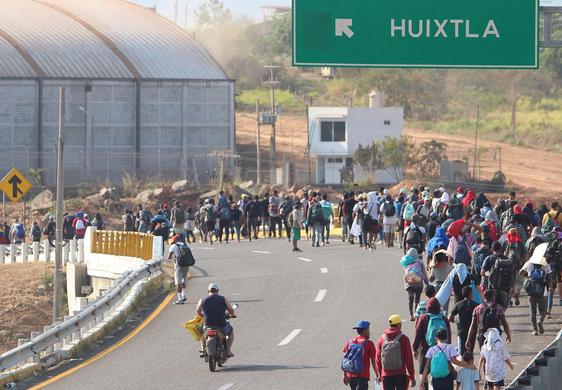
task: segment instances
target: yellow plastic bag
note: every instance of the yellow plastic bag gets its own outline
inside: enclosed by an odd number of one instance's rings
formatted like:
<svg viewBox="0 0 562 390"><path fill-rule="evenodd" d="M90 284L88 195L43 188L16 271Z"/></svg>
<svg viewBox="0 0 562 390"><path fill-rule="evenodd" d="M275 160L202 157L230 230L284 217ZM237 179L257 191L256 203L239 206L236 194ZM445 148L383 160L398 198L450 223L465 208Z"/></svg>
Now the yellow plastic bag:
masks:
<svg viewBox="0 0 562 390"><path fill-rule="evenodd" d="M202 337L203 333L203 319L201 316L197 315L195 318L184 323L183 326L191 335L195 341L200 341Z"/></svg>

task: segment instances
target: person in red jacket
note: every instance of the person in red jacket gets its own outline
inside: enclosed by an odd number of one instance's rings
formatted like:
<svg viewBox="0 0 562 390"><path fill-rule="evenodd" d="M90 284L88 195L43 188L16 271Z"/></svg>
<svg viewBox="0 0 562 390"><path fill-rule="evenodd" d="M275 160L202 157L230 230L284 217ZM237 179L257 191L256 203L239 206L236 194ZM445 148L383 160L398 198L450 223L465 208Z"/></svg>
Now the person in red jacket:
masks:
<svg viewBox="0 0 562 390"><path fill-rule="evenodd" d="M357 332L357 336L347 341L343 351L345 354L348 350L351 343L356 344L364 344L363 355L363 370L360 374L344 371L343 380L344 385L349 386L353 390L366 390L369 388L370 372L371 364L377 378L380 374L377 372L375 363L376 351L375 344L370 339L370 322L361 319L354 328Z"/></svg>
<svg viewBox="0 0 562 390"><path fill-rule="evenodd" d="M412 347L414 352L414 356L419 362L419 371L420 377L423 377L424 370L426 362L425 356L429 348L429 346L426 341L426 335L430 317L428 313L435 314L440 314L441 306L439 302L436 298L430 298L427 303L427 313L420 316L416 324L416 330L414 342ZM450 324L447 318L443 316L447 327L448 335L451 335L451 331ZM428 390L429 386L427 382L420 384L420 389ZM446 342L450 343L450 339Z"/></svg>
<svg viewBox="0 0 562 390"><path fill-rule="evenodd" d="M385 330L383 335L378 339L376 351L376 371L381 377L377 378L377 381L382 381L384 390L407 390L409 382L412 388L416 386L414 363L411 345L409 338L402 333L402 318L398 315L392 315L389 319L389 328Z"/></svg>

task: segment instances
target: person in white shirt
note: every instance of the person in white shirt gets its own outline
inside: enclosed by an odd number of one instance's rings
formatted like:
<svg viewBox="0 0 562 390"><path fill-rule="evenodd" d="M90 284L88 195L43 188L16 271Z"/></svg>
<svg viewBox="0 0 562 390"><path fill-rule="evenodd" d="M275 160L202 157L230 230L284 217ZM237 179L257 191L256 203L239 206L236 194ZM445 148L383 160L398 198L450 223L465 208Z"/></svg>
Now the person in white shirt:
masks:
<svg viewBox="0 0 562 390"><path fill-rule="evenodd" d="M185 293L186 282L188 278L189 267L179 265L178 262L182 254L182 246L187 245L181 241L183 238L179 235L174 235L170 241L171 245L169 249L168 260L174 260L174 278L177 291L177 295L178 299L173 304L185 304L187 300Z"/></svg>

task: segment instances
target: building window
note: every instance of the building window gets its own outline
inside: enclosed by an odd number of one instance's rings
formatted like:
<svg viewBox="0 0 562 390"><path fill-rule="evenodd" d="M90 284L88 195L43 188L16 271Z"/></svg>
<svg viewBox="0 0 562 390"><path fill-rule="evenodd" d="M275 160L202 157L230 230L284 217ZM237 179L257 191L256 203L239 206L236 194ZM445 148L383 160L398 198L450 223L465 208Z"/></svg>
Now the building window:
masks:
<svg viewBox="0 0 562 390"><path fill-rule="evenodd" d="M391 121L389 120L385 120L384 123L384 125L389 126L391 125Z"/></svg>
<svg viewBox="0 0 562 390"><path fill-rule="evenodd" d="M328 158L328 163L337 163L342 164L343 162L343 158Z"/></svg>
<svg viewBox="0 0 562 390"><path fill-rule="evenodd" d="M346 142L345 128L346 129L345 121L321 121L321 142Z"/></svg>

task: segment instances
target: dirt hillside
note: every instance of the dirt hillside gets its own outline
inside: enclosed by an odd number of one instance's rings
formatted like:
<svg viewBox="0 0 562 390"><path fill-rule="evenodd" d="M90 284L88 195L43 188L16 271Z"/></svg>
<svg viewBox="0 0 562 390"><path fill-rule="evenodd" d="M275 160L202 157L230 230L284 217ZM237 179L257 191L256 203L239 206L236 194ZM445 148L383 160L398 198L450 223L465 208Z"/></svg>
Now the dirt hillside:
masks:
<svg viewBox="0 0 562 390"><path fill-rule="evenodd" d="M508 179L509 183L519 188L521 193L528 197L559 198L562 194L562 154L539 150L502 143L487 141L479 141L479 148L484 147L480 160L479 177L486 180L491 179L493 173L499 169L499 148L501 148L501 160L502 170ZM288 155L297 160L302 159L305 154L307 139L307 127L305 115L297 116L282 115L279 120L277 128L277 150ZM474 139L459 135L450 135L410 128L406 128L405 133L413 138L414 142L418 144L434 139L447 144L447 152L450 159L461 159L465 156L469 158L470 167L472 167L472 156L474 145ZM237 143L247 145L251 144L255 145L256 131L256 119L254 113L238 113L236 118L237 128ZM262 125L261 138L262 145L268 145L272 127Z"/></svg>

